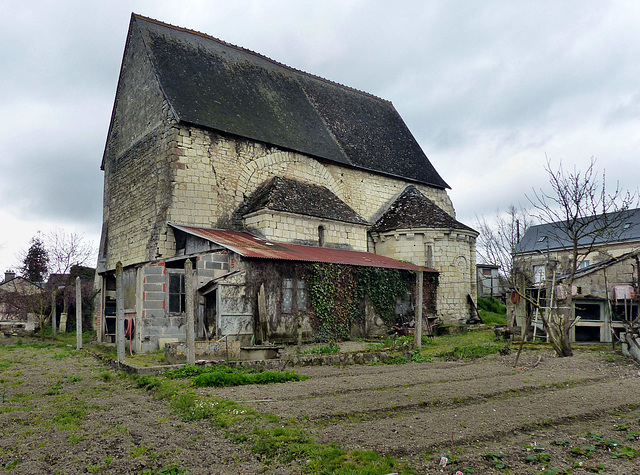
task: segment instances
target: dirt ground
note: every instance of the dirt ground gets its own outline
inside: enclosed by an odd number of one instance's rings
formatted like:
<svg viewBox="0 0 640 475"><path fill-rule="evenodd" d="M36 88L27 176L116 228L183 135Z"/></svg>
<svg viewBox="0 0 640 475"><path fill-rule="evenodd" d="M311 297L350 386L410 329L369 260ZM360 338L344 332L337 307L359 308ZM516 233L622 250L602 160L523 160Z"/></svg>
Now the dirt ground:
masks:
<svg viewBox="0 0 640 475"><path fill-rule="evenodd" d="M511 473L568 473L640 473L640 440L640 366L610 351L577 351L573 358L555 358L551 352L525 351L517 368L512 367L514 356L492 356L471 362L439 362L385 366L311 367L294 369L311 377L305 382L197 390L205 394L226 399L287 419L295 418L300 426L320 442L334 442L345 448L375 450L399 458L418 473ZM0 338L0 426L0 465L17 473L185 473L297 473L298 468L264 465L245 445L233 443L206 421L184 423L169 407L87 354L68 348L41 348L5 346L16 341ZM450 459L446 468L438 465L443 455Z"/></svg>

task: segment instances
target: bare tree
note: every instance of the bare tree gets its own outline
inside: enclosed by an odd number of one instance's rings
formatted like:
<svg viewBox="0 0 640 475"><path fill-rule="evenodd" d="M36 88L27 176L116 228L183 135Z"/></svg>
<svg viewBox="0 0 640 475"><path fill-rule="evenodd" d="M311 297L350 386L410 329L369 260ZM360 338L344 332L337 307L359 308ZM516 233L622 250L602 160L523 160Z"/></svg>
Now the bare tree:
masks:
<svg viewBox="0 0 640 475"><path fill-rule="evenodd" d="M607 191L604 170L600 179L595 169L596 161L593 157L584 173L578 170L568 171L564 169L561 162L555 169L548 159L545 166L550 182L551 191L535 190L530 201L534 209L532 214L541 224L547 224L551 234L548 238L553 240L569 250L568 267L563 283L566 287L566 298L561 307L552 305L541 310L540 314L551 345L559 356L571 356L570 330L577 322L572 309L572 290L576 272L587 256L595 250L597 244L603 240L612 240L622 234L623 226L628 219L631 207L637 204L637 194L621 190L618 183L611 193Z"/></svg>
<svg viewBox="0 0 640 475"><path fill-rule="evenodd" d="M498 266L500 273L513 288L516 280L513 257L519 240L531 224L531 216L526 208L516 206L512 204L507 208L506 212L496 211L496 215L490 220L483 217L477 219L477 228L480 233L477 240L477 251L481 259L486 263Z"/></svg>
<svg viewBox="0 0 640 475"><path fill-rule="evenodd" d="M57 230L46 235L45 239L33 238L29 250L23 253L23 263L28 264L33 268L34 275L43 275L41 270L39 266L45 257L47 266L43 274L49 276L48 285L39 287L38 291L25 292L18 289L14 292L5 292L1 299L6 308L10 308L15 314L25 316L32 313L37 318L40 328L40 334L44 339L44 330L51 320L56 305L61 297L65 312L69 303L74 304L75 293L65 291L66 287L73 283L76 275L71 272L74 268L83 266L90 262L95 254L94 246L85 240L83 236L75 233L67 233L61 230ZM83 303L91 300L90 283L83 287Z"/></svg>
<svg viewBox="0 0 640 475"><path fill-rule="evenodd" d="M96 250L93 244L85 240L83 235L71 232L67 233L59 229L57 229L46 235L45 241L49 256L49 269L51 273L68 274L72 267L77 266L84 266L89 262L93 262Z"/></svg>

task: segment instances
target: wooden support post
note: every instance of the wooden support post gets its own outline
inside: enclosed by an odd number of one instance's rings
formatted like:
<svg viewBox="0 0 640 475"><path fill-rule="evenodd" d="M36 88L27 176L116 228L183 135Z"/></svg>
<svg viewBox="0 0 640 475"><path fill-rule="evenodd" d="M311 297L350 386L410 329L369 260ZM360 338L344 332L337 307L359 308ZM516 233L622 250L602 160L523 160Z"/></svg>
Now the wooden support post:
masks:
<svg viewBox="0 0 640 475"><path fill-rule="evenodd" d="M125 358L125 346L124 313L124 290L122 285L123 275L123 265L119 260L116 266L116 335L117 357L118 362L124 362Z"/></svg>
<svg viewBox="0 0 640 475"><path fill-rule="evenodd" d="M422 328L423 308L423 272L421 269L417 274L417 296L415 322L415 345L417 349L421 349Z"/></svg>
<svg viewBox="0 0 640 475"><path fill-rule="evenodd" d="M186 333L187 345L187 364L191 365L195 365L195 319L194 315L195 311L195 304L193 278L193 265L190 259L185 260L185 302L187 321Z"/></svg>
<svg viewBox="0 0 640 475"><path fill-rule="evenodd" d="M77 349L82 349L82 311L81 288L81 280L79 276L75 280L76 294L76 337Z"/></svg>
<svg viewBox="0 0 640 475"><path fill-rule="evenodd" d="M53 288L52 295L52 299L51 303L52 307L51 314L51 319L52 333L54 340L57 336L57 326L56 322L57 318L56 311L56 302L57 290Z"/></svg>

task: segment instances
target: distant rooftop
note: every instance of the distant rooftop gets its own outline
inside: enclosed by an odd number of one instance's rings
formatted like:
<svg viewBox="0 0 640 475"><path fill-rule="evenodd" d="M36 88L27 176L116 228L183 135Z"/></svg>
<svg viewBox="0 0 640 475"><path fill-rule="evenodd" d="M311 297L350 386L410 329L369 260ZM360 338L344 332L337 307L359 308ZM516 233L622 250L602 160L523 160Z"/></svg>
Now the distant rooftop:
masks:
<svg viewBox="0 0 640 475"><path fill-rule="evenodd" d="M557 223L543 224L530 226L520 240L516 248L516 253L526 253L531 252L563 249L570 246L570 241L558 231L559 222ZM621 212L623 214L620 228L611 230L596 239L595 244L600 244L624 241L640 241L640 209L633 209ZM591 242L591 238L584 238L580 244L587 245ZM596 224L591 224L591 230ZM609 213L610 216L615 213Z"/></svg>

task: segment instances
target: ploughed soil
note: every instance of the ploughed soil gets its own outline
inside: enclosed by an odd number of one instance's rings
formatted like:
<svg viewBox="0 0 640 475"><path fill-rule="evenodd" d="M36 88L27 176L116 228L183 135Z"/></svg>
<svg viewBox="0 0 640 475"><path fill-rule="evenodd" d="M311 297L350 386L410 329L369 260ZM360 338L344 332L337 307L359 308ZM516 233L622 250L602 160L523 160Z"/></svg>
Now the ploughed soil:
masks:
<svg viewBox="0 0 640 475"><path fill-rule="evenodd" d="M293 420L318 442L335 443L346 449L369 449L394 456L419 473L499 473L524 474L556 469L556 473L640 473L640 365L609 350L577 350L572 358L558 358L548 351L525 351L514 369L514 355L491 356L469 362L437 362L396 365L294 368L310 378L301 382L255 386L197 389L203 394L236 401L242 405L289 420ZM300 465L282 466L267 465L242 443L235 443L206 421L184 422L167 405L85 352L57 347L35 348L0 337L0 466L21 473L182 473L299 473ZM446 468L439 465L442 455L449 459Z"/></svg>

